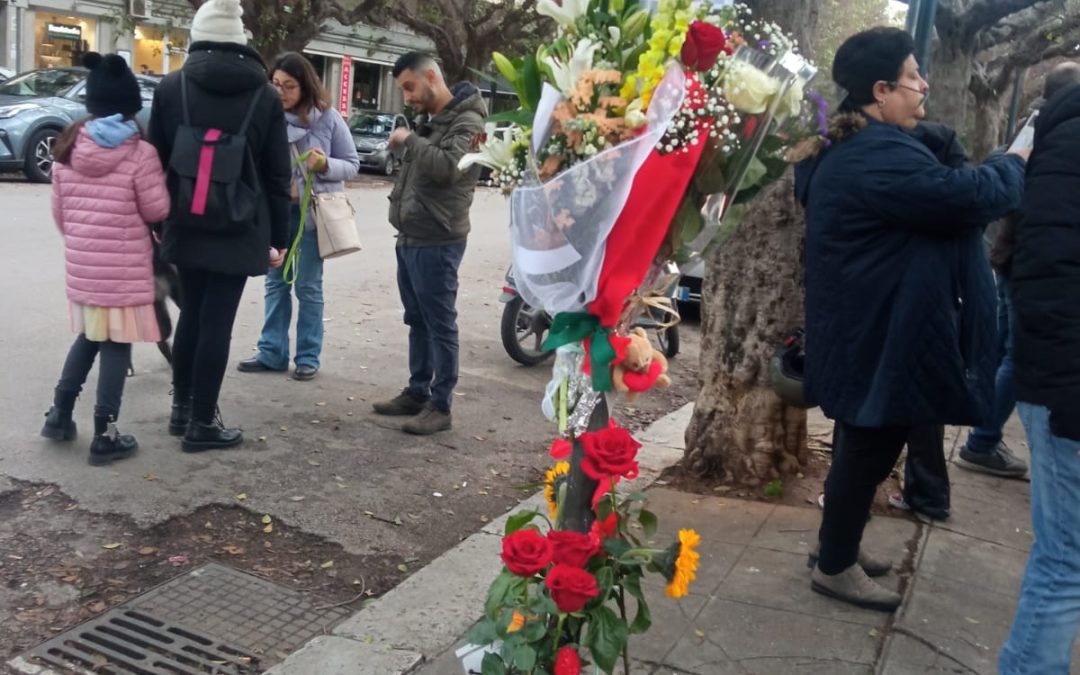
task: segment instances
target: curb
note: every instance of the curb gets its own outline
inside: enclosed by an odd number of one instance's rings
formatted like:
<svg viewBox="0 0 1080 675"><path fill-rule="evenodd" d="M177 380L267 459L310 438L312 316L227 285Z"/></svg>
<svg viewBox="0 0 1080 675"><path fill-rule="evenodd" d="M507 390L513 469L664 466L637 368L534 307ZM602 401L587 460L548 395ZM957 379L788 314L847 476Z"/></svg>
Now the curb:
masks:
<svg viewBox="0 0 1080 675"><path fill-rule="evenodd" d="M503 567L500 558L502 533L507 519L516 512L546 508L541 491L528 498L417 572L387 593L337 626L331 635L317 637L265 673L269 675L404 675L453 646L477 620L490 583ZM655 422L636 437L642 445L638 455L640 473L637 479L620 483L620 491L643 490L654 482L663 470L682 458L684 445L683 435L693 411L693 403L689 403Z"/></svg>

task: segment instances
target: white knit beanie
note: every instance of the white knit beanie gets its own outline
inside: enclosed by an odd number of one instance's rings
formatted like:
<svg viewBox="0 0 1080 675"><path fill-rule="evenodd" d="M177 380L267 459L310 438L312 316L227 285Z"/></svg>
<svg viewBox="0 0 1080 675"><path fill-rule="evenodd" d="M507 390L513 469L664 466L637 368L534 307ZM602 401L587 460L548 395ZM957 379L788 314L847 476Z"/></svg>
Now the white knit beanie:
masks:
<svg viewBox="0 0 1080 675"><path fill-rule="evenodd" d="M197 10L191 24L190 35L192 42L206 41L217 42L229 42L243 45L247 45L247 38L241 18L243 10L239 0L207 0Z"/></svg>

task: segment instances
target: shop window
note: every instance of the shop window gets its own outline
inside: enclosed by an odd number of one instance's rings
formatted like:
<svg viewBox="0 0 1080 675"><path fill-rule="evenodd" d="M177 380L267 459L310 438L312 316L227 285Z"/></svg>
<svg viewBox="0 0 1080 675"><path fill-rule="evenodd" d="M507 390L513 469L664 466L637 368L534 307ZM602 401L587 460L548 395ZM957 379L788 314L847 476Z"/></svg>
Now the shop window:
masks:
<svg viewBox="0 0 1080 675"><path fill-rule="evenodd" d="M35 68L54 68L80 66L83 54L96 49L97 21L80 17L46 14L38 12L35 19Z"/></svg>
<svg viewBox="0 0 1080 675"><path fill-rule="evenodd" d="M357 110L379 110L380 102L379 94L380 90L382 69L379 65L362 62L354 60L352 63L353 93L352 109Z"/></svg>
<svg viewBox="0 0 1080 675"><path fill-rule="evenodd" d="M134 30L135 50L132 67L137 73L148 75L162 75L177 70L183 65L188 38L184 32L173 31L167 35L162 29L146 26L139 26Z"/></svg>

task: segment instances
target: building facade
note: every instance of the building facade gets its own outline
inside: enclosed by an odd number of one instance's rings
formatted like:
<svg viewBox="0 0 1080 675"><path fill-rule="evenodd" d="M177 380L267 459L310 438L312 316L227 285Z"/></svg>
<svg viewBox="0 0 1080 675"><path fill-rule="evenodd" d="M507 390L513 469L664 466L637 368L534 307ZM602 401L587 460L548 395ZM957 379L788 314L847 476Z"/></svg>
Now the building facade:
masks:
<svg viewBox="0 0 1080 675"><path fill-rule="evenodd" d="M0 0L0 64L17 72L35 69L77 65L86 51L115 52L124 56L135 71L161 75L182 67L190 38L188 30L193 12L190 4L182 0ZM433 51L432 42L401 28L379 28L365 25L345 26L330 21L304 51L315 64L334 103L346 116L358 110L402 111L402 97L391 76L391 67L400 55L413 50Z"/></svg>

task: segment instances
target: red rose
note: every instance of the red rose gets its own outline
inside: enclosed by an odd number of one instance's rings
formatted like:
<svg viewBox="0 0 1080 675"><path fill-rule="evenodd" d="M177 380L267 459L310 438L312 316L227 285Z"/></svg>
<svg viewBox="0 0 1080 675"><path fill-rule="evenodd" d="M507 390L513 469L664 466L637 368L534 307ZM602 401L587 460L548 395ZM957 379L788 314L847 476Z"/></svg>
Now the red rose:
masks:
<svg viewBox="0 0 1080 675"><path fill-rule="evenodd" d="M531 577L551 563L553 556L553 548L551 542L532 529L523 529L504 537L502 548L502 560L513 574L524 577Z"/></svg>
<svg viewBox="0 0 1080 675"><path fill-rule="evenodd" d="M558 651L554 669L554 675L580 675L581 663L576 649L572 646L564 646Z"/></svg>
<svg viewBox="0 0 1080 675"><path fill-rule="evenodd" d="M600 543L615 536L618 528L618 519L616 513L611 513L604 521L594 520L591 530L591 534L597 538Z"/></svg>
<svg viewBox="0 0 1080 675"><path fill-rule="evenodd" d="M592 533L588 535L569 530L563 531L553 530L548 532L547 537L553 544L553 559L556 565L567 565L584 568L592 557L599 551L600 543L598 536Z"/></svg>
<svg viewBox="0 0 1080 675"><path fill-rule="evenodd" d="M622 476L632 480L638 475L638 464L636 460L636 454L641 445L624 429L618 426L583 434L580 439L583 446L584 454L582 469L589 477L602 483L601 488L610 489L609 478L615 476Z"/></svg>
<svg viewBox="0 0 1080 675"><path fill-rule="evenodd" d="M583 569L563 564L556 564L548 572L545 579L545 583L549 590L554 601L561 613L569 613L581 611L591 598L596 597L600 592L593 575Z"/></svg>
<svg viewBox="0 0 1080 675"><path fill-rule="evenodd" d="M709 23L701 21L691 23L681 51L681 59L686 66L700 72L708 71L716 64L719 54L725 50L726 44L726 37L721 29Z"/></svg>
<svg viewBox="0 0 1080 675"><path fill-rule="evenodd" d="M562 438L558 438L553 441L548 454L553 458L559 460L567 459L572 454L572 445L569 440Z"/></svg>

